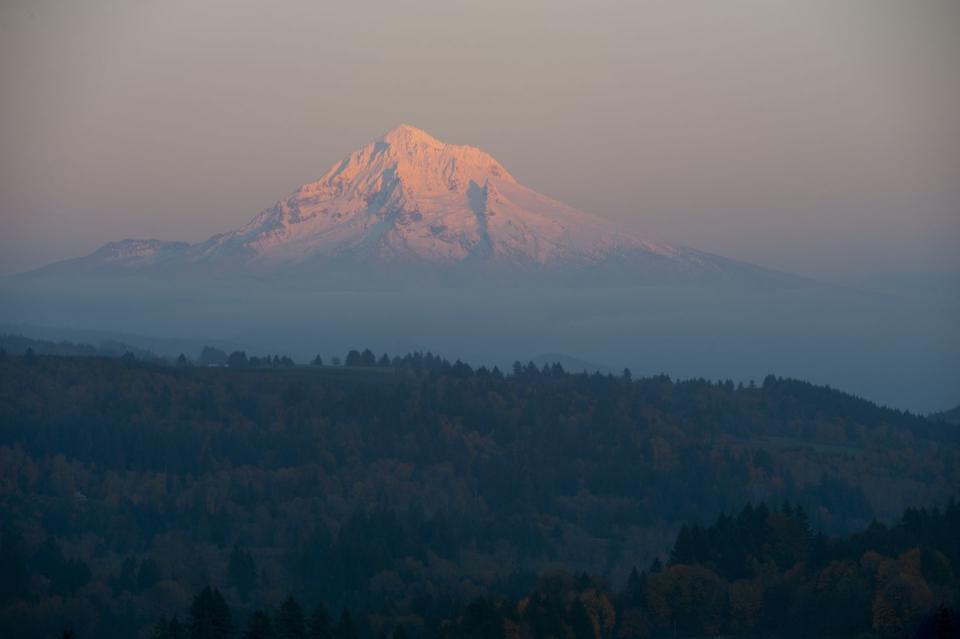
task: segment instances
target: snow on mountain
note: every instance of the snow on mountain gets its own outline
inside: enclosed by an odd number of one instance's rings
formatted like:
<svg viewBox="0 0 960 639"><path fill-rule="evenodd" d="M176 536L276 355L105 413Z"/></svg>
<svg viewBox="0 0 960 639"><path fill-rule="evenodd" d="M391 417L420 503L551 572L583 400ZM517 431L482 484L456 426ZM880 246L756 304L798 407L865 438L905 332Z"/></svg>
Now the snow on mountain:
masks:
<svg viewBox="0 0 960 639"><path fill-rule="evenodd" d="M477 265L552 271L605 267L662 272L719 274L736 266L759 269L697 251L643 239L619 231L604 220L572 208L521 185L495 158L475 147L447 144L412 126L400 125L337 163L318 180L305 185L240 228L192 245L151 240L129 240L111 243L79 261L83 267L112 270L211 267L221 272L241 271L259 273L339 265L397 268L405 264L466 267Z"/></svg>
<svg viewBox="0 0 960 639"><path fill-rule="evenodd" d="M190 251L191 259L206 260L240 252L261 265L303 261L321 256L381 261L420 261L452 263L468 260L545 264L571 260L593 263L617 248L634 248L672 257L674 248L622 236L599 220L539 194L519 184L492 156L474 147L444 144L421 130L403 124L342 160L315 182L307 184L236 231L214 237Z"/></svg>
<svg viewBox="0 0 960 639"><path fill-rule="evenodd" d="M110 242L91 254L90 257L104 263L127 267L147 266L166 259L177 257L191 245L185 242L166 242L158 240L144 240L129 239L121 241Z"/></svg>

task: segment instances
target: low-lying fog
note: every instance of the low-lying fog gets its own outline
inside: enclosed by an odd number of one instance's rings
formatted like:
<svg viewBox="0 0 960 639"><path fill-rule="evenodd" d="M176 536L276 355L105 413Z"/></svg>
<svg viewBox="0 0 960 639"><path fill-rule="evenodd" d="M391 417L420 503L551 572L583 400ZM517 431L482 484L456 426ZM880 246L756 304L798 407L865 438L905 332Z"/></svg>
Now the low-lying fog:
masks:
<svg viewBox="0 0 960 639"><path fill-rule="evenodd" d="M0 284L0 329L82 342L85 336L120 336L129 343L169 354L216 341L255 353L282 352L304 362L318 353L328 358L356 347L394 354L415 350L428 350L475 364L507 366L514 362L548 355L616 372L628 366L635 376L664 372L672 376L759 382L768 372L828 384L890 406L921 412L946 409L960 402L960 341L955 323L960 305L954 295L911 297L818 286L759 291L733 288L675 287L590 288L581 286L498 289L444 287L354 291L318 289L311 285L252 281L176 282L134 279L35 281L13 279ZM141 336L163 337L170 341L147 340Z"/></svg>

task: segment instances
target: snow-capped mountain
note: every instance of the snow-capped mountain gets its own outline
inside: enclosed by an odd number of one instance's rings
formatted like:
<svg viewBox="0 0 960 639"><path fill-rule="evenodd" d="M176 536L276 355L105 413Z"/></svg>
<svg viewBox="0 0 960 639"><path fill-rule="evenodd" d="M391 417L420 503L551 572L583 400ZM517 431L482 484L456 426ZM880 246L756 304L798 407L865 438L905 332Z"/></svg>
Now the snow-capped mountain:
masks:
<svg viewBox="0 0 960 639"><path fill-rule="evenodd" d="M478 148L443 143L420 129L402 124L335 164L319 179L302 187L236 230L214 236L198 244L144 240L113 241L88 256L48 266L73 272L203 270L221 273L315 273L346 269L395 271L409 265L448 271L486 270L560 273L611 269L643 279L662 274L730 277L733 272L771 272L701 252L643 239L618 230L604 220L572 208L521 185L496 159Z"/></svg>

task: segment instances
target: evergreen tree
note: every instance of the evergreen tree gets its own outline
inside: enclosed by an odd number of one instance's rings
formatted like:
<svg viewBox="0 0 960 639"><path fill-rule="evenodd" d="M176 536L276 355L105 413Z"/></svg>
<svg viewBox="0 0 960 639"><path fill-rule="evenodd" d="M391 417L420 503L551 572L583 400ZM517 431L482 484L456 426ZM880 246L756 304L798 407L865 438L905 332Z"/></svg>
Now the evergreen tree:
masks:
<svg viewBox="0 0 960 639"><path fill-rule="evenodd" d="M575 639L595 639L595 634L593 622L589 614L580 599L576 597L571 606L569 623Z"/></svg>
<svg viewBox="0 0 960 639"><path fill-rule="evenodd" d="M248 365L248 359L246 353L242 351L234 351L229 356L227 360L227 365L232 368L246 368Z"/></svg>
<svg viewBox="0 0 960 639"><path fill-rule="evenodd" d="M270 615L262 610L257 610L252 613L248 619L246 629L242 639L275 639L274 627Z"/></svg>
<svg viewBox="0 0 960 639"><path fill-rule="evenodd" d="M187 630L175 615L169 620L161 619L155 626L150 639L187 639Z"/></svg>
<svg viewBox="0 0 960 639"><path fill-rule="evenodd" d="M242 551L238 547L234 546L229 559L228 568L228 577L231 584L235 587L242 598L246 599L252 589L256 586L257 578L257 572L255 563L252 555L248 552Z"/></svg>
<svg viewBox="0 0 960 639"><path fill-rule="evenodd" d="M333 639L333 631L331 625L331 618L324 604L321 601L316 607L310 617L309 624L309 635L310 639Z"/></svg>
<svg viewBox="0 0 960 639"><path fill-rule="evenodd" d="M199 364L206 366L221 366L226 364L228 355L222 350L214 347L206 346L202 350L199 359Z"/></svg>
<svg viewBox="0 0 960 639"><path fill-rule="evenodd" d="M358 632L356 627L348 610L345 608L342 613L338 622L334 630L334 636L338 639L358 639Z"/></svg>
<svg viewBox="0 0 960 639"><path fill-rule="evenodd" d="M494 603L485 597L478 597L469 604L459 623L460 634L466 637L473 637L487 639L504 639L504 625L502 616Z"/></svg>
<svg viewBox="0 0 960 639"><path fill-rule="evenodd" d="M29 575L24 557L24 551L23 536L19 528L9 522L5 522L0 537L0 588L0 603L5 603L23 595L27 590L29 582Z"/></svg>
<svg viewBox="0 0 960 639"><path fill-rule="evenodd" d="M136 583L136 591L141 592L154 586L162 577L161 571L157 563L152 558L146 558L141 562L137 572Z"/></svg>
<svg viewBox="0 0 960 639"><path fill-rule="evenodd" d="M301 606L292 596L288 596L281 605L277 613L275 625L277 639L306 639L307 634L304 614Z"/></svg>
<svg viewBox="0 0 960 639"><path fill-rule="evenodd" d="M189 639L227 639L231 636L233 628L231 612L221 593L217 590L208 586L195 597L190 609Z"/></svg>
<svg viewBox="0 0 960 639"><path fill-rule="evenodd" d="M633 606L640 606L643 600L643 593L646 581L646 573L639 574L635 566L633 567L628 577L625 595L629 603Z"/></svg>

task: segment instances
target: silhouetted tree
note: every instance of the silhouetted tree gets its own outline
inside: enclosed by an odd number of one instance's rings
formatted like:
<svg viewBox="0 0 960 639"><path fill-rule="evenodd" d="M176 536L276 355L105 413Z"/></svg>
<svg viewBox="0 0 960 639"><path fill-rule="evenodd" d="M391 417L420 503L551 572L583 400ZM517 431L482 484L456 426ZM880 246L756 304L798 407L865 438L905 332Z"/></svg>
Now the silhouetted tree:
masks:
<svg viewBox="0 0 960 639"><path fill-rule="evenodd" d="M960 612L941 603L935 610L924 618L918 626L913 639L955 639L960 636Z"/></svg>
<svg viewBox="0 0 960 639"><path fill-rule="evenodd" d="M155 625L150 639L188 639L188 630L179 620L175 615L169 620L162 620Z"/></svg>
<svg viewBox="0 0 960 639"><path fill-rule="evenodd" d="M217 590L208 586L195 597L190 609L189 639L227 639L231 636L233 628L231 612L221 593Z"/></svg>
<svg viewBox="0 0 960 639"><path fill-rule="evenodd" d="M228 577L232 585L237 588L238 592L243 599L246 599L250 591L256 586L257 578L257 572L255 563L251 554L234 546L229 559L228 566Z"/></svg>
<svg viewBox="0 0 960 639"><path fill-rule="evenodd" d="M246 353L242 351L234 351L229 356L227 360L227 365L232 368L246 368L248 365L248 359Z"/></svg>
<svg viewBox="0 0 960 639"><path fill-rule="evenodd" d="M9 522L4 522L0 538L0 589L0 603L5 603L21 596L25 593L29 580L29 574L24 557L24 550L23 537L20 529Z"/></svg>
<svg viewBox="0 0 960 639"><path fill-rule="evenodd" d="M299 603L292 596L288 596L281 605L277 613L275 627L277 639L306 639L306 628L303 610Z"/></svg>
<svg viewBox="0 0 960 639"><path fill-rule="evenodd" d="M137 572L136 583L136 591L142 592L150 588L160 581L162 574L159 566L152 558L145 558L140 564Z"/></svg>
<svg viewBox="0 0 960 639"><path fill-rule="evenodd" d="M276 639L274 631L273 623L269 614L262 610L256 610L249 616L245 630L243 635L243 639Z"/></svg>
<svg viewBox="0 0 960 639"><path fill-rule="evenodd" d="M206 346L202 350L198 361L201 365L208 366L221 366L227 363L227 354L222 350L214 347Z"/></svg>
<svg viewBox="0 0 960 639"><path fill-rule="evenodd" d="M598 639L595 635L595 631L593 622L589 614L580 599L577 598L572 601L570 612L570 625L573 635L577 639Z"/></svg>
<svg viewBox="0 0 960 639"><path fill-rule="evenodd" d="M309 635L310 639L333 639L333 630L331 624L331 618L324 604L320 601L314 609L309 620Z"/></svg>
<svg viewBox="0 0 960 639"><path fill-rule="evenodd" d="M344 609L334 629L334 636L338 639L358 639L358 634L357 629L348 610Z"/></svg>

